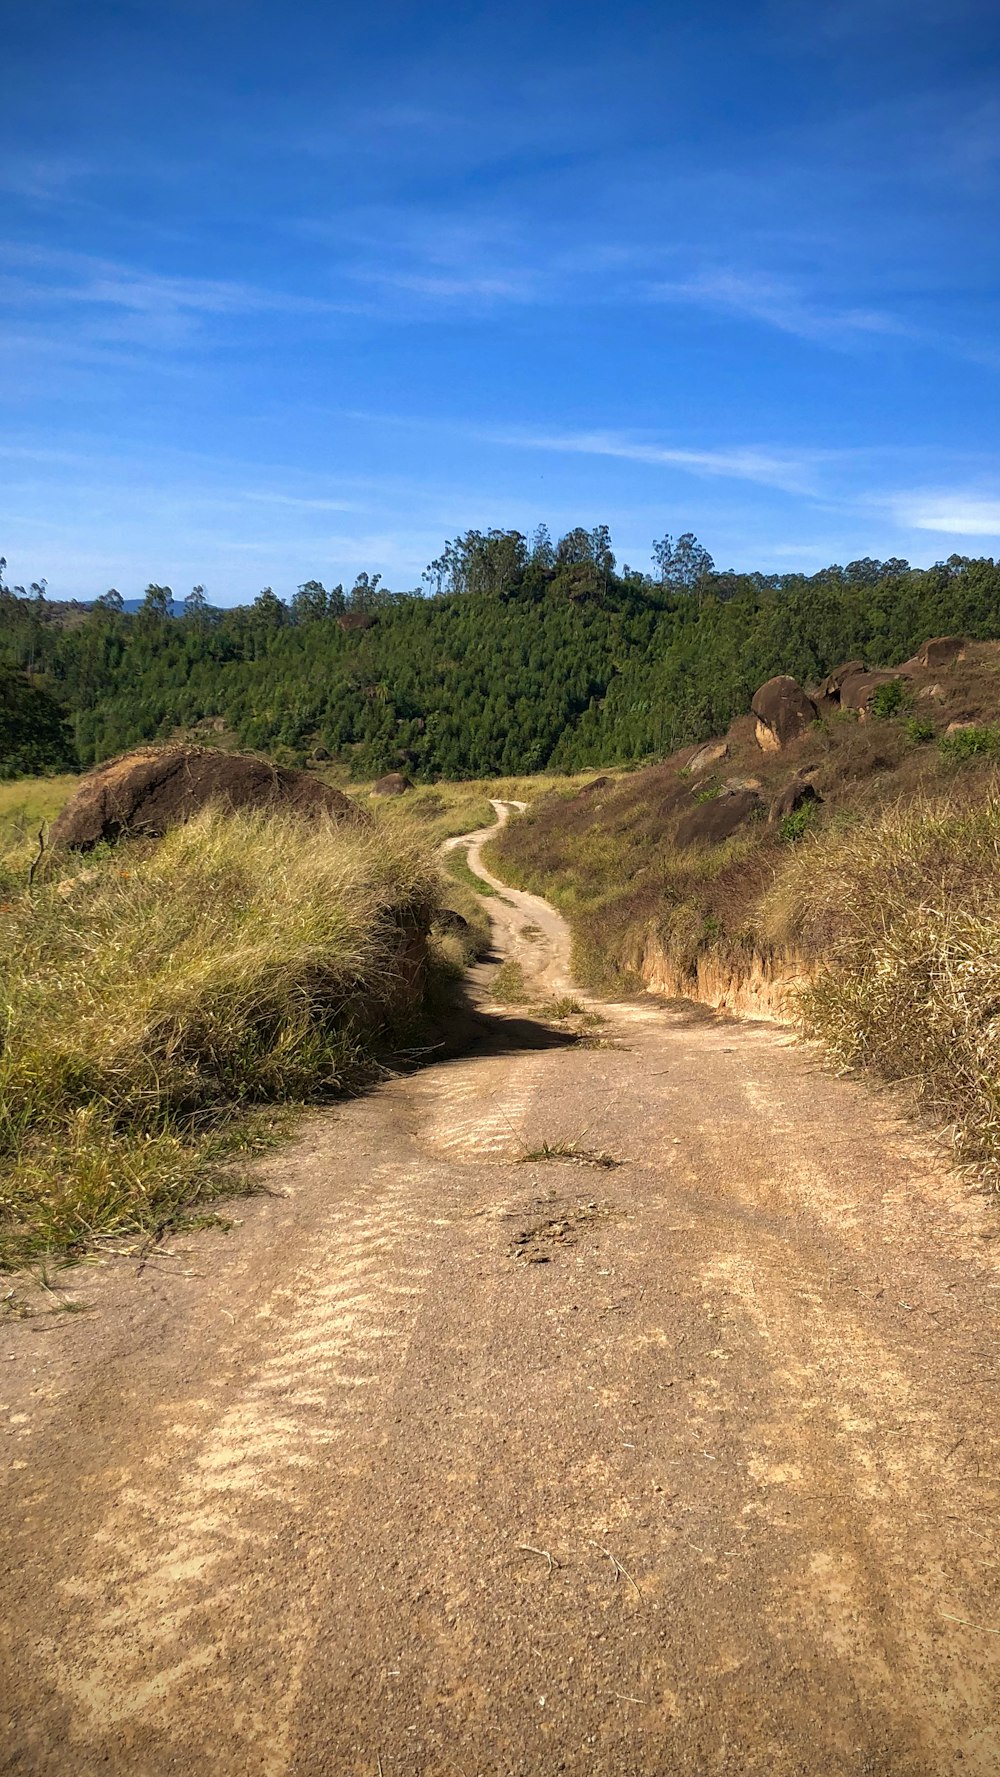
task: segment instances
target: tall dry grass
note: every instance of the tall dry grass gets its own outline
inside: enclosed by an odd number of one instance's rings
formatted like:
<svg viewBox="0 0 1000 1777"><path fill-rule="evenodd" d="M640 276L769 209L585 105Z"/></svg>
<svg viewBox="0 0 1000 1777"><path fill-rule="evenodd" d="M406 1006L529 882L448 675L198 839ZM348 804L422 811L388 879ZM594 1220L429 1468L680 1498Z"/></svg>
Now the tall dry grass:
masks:
<svg viewBox="0 0 1000 1777"><path fill-rule="evenodd" d="M795 948L818 961L817 974L800 1002L807 1026L842 1064L868 1068L888 1080L908 1083L918 1104L952 1129L958 1158L975 1163L995 1182L1000 1179L1000 793L995 789L974 801L957 790L951 795L901 805L794 849L765 900L761 919L775 945Z"/></svg>
<svg viewBox="0 0 1000 1777"><path fill-rule="evenodd" d="M221 1189L224 1155L247 1135L246 1106L313 1099L356 1083L370 1067L375 1044L400 1032L422 1003L424 936L440 900L440 874L424 849L402 834L318 826L275 815L224 815L210 809L160 842L75 862L61 879L11 893L0 904L0 1262L20 1263L40 1252L73 1249L100 1235L157 1227Z"/></svg>

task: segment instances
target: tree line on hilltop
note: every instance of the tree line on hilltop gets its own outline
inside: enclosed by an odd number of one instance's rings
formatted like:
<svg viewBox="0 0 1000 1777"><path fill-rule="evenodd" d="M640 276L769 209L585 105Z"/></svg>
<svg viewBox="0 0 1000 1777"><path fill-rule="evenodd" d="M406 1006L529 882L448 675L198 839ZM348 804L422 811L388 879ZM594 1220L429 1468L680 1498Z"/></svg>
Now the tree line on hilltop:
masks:
<svg viewBox="0 0 1000 1777"><path fill-rule="evenodd" d="M201 585L177 603L169 587L151 584L134 611L115 589L91 603L50 601L43 581L9 588L0 558L0 775L89 764L217 718L246 746L297 763L316 752L347 761L357 777L402 767L414 778L485 776L639 761L719 732L746 707L757 685L779 671L813 681L850 656L890 665L908 656L928 635L955 630L979 639L1000 636L1000 568L990 559L951 558L928 569L867 558L811 575L721 571L691 532L655 543L653 574L617 564L607 526L573 529L555 543L542 526L530 540L516 530L469 531L446 544L416 591L391 592L376 574L361 574L350 590L307 579L287 602L267 587L248 605L214 609Z"/></svg>

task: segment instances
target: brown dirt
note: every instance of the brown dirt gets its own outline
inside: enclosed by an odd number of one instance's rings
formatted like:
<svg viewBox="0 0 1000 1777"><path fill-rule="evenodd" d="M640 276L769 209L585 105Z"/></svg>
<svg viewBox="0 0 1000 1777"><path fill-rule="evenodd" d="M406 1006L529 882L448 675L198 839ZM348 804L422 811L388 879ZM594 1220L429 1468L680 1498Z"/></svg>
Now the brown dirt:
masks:
<svg viewBox="0 0 1000 1777"><path fill-rule="evenodd" d="M50 837L52 846L86 850L98 843L130 835L158 837L212 802L230 809L284 809L299 815L357 821L366 818L351 800L313 775L251 756L192 746L142 749L101 766L86 776L53 825Z"/></svg>
<svg viewBox="0 0 1000 1777"><path fill-rule="evenodd" d="M493 960L478 972L466 1049L309 1122L261 1171L271 1193L241 1207L233 1233L189 1235L139 1261L122 1253L58 1279L87 1315L44 1314L50 1294L0 1335L7 1499L1 1511L3 1771L79 1777L286 1777L578 1774L938 1777L1000 1770L1000 1608L996 1384L997 1214L892 1112L781 1032L647 999L607 1008L600 1047L578 1047L529 1012L504 1015L488 1001ZM490 906L498 944L547 998L568 988L566 928L546 904L510 889ZM613 1155L613 1171L522 1159L548 1142Z"/></svg>

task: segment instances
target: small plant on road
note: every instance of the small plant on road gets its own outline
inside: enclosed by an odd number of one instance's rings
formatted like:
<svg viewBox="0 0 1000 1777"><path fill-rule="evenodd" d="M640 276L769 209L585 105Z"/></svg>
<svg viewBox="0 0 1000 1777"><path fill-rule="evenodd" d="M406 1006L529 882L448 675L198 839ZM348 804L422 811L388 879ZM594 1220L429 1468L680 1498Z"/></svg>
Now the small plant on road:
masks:
<svg viewBox="0 0 1000 1777"><path fill-rule="evenodd" d="M605 1152L584 1148L572 1141L552 1142L544 1141L539 1147L525 1152L520 1158L520 1163L566 1161L610 1170L618 1167L623 1163Z"/></svg>
<svg viewBox="0 0 1000 1777"><path fill-rule="evenodd" d="M490 990L492 998L500 1003L511 1005L528 1003L529 995L521 965L513 959L508 959L500 965L492 979Z"/></svg>

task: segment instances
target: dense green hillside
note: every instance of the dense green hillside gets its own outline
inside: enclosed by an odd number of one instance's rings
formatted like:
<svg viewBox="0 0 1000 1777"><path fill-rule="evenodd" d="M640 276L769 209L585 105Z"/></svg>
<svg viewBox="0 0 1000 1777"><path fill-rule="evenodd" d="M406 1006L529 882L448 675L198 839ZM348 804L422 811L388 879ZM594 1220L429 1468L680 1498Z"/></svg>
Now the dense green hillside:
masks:
<svg viewBox="0 0 1000 1777"><path fill-rule="evenodd" d="M287 606L268 589L249 605L220 613L207 606L199 588L173 616L168 589L151 587L142 610L127 614L115 593L90 609L49 604L42 590L0 593L0 666L33 669L32 685L65 707L82 764L208 719L221 718L242 744L295 759L320 746L364 776L404 763L414 777L481 776L640 760L723 730L763 680L779 670L809 681L854 653L886 665L902 659L930 634L957 630L976 638L1000 637L1000 567L959 557L926 571L864 560L810 577L719 574L691 538L658 549L658 578L616 568L606 530L574 531L554 549L543 535L530 550L519 533L470 534L449 546L428 572L429 593L389 594L363 576L350 596L309 581Z"/></svg>
<svg viewBox="0 0 1000 1777"><path fill-rule="evenodd" d="M73 744L63 710L57 698L22 674L4 667L0 660L0 778L72 770L75 761Z"/></svg>

